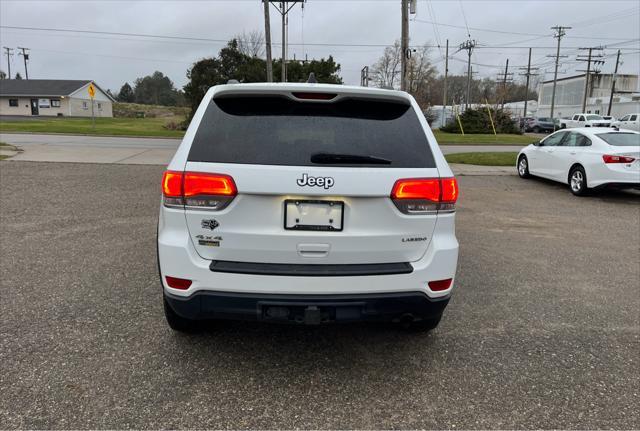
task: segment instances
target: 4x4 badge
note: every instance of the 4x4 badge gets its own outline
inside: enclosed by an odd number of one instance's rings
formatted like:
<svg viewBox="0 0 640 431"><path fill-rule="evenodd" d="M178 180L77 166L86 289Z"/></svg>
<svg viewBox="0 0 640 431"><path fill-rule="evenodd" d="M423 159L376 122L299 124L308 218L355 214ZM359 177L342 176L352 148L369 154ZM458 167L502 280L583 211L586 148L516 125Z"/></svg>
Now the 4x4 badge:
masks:
<svg viewBox="0 0 640 431"><path fill-rule="evenodd" d="M213 230L220 225L219 224L215 219L203 219L201 222L202 229L203 228Z"/></svg>
<svg viewBox="0 0 640 431"><path fill-rule="evenodd" d="M334 179L331 177L314 177L310 176L306 173L302 173L302 178L296 180L297 184L302 187L303 186L311 186L324 187L326 190L334 185Z"/></svg>

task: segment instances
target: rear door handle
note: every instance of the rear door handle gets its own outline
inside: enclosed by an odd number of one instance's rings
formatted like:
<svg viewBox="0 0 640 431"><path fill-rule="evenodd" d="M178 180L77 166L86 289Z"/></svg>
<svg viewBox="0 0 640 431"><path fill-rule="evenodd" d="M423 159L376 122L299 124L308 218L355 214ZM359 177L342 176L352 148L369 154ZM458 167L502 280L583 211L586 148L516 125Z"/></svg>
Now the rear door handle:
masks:
<svg viewBox="0 0 640 431"><path fill-rule="evenodd" d="M570 152L571 155L575 155L578 154L574 151Z"/></svg>

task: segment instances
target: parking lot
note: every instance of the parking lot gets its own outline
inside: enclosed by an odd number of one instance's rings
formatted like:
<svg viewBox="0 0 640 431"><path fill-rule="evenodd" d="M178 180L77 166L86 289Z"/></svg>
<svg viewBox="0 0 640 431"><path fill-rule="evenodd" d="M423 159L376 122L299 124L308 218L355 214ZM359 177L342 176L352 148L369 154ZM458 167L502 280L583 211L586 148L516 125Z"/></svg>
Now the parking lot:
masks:
<svg viewBox="0 0 640 431"><path fill-rule="evenodd" d="M566 186L541 180L522 180L515 176L460 176L461 198L456 222L461 249L455 292L439 328L430 334L409 334L387 326L363 325L312 327L224 323L192 336L173 333L164 322L156 260L155 236L163 166L5 162L0 164L0 365L0 428L579 428L640 428L640 194L616 191L585 198L573 197Z"/></svg>

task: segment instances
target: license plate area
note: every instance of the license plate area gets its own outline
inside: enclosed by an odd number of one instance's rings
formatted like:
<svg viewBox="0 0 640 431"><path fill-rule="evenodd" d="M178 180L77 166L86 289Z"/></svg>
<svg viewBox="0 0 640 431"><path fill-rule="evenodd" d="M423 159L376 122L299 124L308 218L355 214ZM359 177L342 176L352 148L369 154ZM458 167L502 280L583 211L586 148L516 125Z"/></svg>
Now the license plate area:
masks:
<svg viewBox="0 0 640 431"><path fill-rule="evenodd" d="M284 205L284 228L288 230L332 231L343 231L344 209L344 203L340 201L316 200L285 200Z"/></svg>

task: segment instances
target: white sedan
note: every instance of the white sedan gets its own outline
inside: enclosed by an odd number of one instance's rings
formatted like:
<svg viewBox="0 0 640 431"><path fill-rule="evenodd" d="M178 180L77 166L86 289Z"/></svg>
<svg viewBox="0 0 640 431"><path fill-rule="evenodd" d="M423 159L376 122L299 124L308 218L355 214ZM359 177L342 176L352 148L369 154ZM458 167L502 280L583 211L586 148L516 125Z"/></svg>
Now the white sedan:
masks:
<svg viewBox="0 0 640 431"><path fill-rule="evenodd" d="M640 188L640 133L628 130L617 130L610 128L577 128L569 130L560 130L535 143L523 148L518 155L517 162L518 175L523 179L532 175L542 177L564 183L569 185L572 193L581 196L588 194L590 189L607 186L629 187Z"/></svg>

